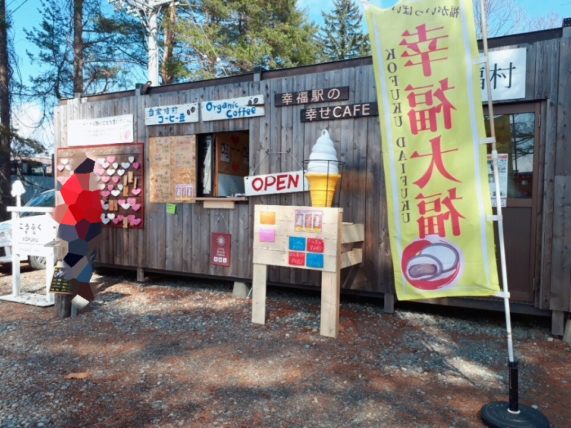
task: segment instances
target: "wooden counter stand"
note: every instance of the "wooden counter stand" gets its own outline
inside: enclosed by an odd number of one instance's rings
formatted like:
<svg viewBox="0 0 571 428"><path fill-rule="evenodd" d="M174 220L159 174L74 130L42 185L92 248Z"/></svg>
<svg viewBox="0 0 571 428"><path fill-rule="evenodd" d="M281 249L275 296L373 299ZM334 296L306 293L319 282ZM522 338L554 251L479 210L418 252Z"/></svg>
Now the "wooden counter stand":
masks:
<svg viewBox="0 0 571 428"><path fill-rule="evenodd" d="M337 338L339 327L340 283L340 270L361 263L362 259L362 245L364 238L364 224L342 223L342 208L321 208L290 206L271 206L257 205L255 209L253 254L252 323L265 324L267 265L317 270L322 272L320 335Z"/></svg>

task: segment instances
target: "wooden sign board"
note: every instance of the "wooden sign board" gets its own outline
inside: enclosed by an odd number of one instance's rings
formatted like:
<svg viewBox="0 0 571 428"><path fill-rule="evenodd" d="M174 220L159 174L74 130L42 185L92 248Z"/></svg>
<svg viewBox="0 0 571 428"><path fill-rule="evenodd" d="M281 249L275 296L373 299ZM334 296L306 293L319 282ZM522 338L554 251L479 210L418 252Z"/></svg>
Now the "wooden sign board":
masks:
<svg viewBox="0 0 571 428"><path fill-rule="evenodd" d="M184 123L199 122L198 103L189 103L187 104L168 105L145 108L145 125L149 126L152 125L166 125Z"/></svg>
<svg viewBox="0 0 571 428"><path fill-rule="evenodd" d="M264 96L261 94L251 96L203 102L201 104L201 121L225 120L240 119L261 116L265 115L264 104Z"/></svg>
<svg viewBox="0 0 571 428"><path fill-rule="evenodd" d="M349 86L339 87L321 89L317 89L295 92L288 92L275 94L275 106L277 107L308 104L311 103L317 103L339 101L349 99Z"/></svg>
<svg viewBox="0 0 571 428"><path fill-rule="evenodd" d="M316 270L327 272L335 272L339 271L338 260L339 231L342 220L342 208L321 208L286 206L275 206L255 205L253 263Z"/></svg>
<svg viewBox="0 0 571 428"><path fill-rule="evenodd" d="M13 220L14 229L13 232L13 250L17 255L22 256L30 255L33 256L44 256L49 252L54 250L51 248L46 248L47 244L55 241L57 234L58 224L53 218L51 214L43 214L45 215L26 216Z"/></svg>
<svg viewBox="0 0 571 428"><path fill-rule="evenodd" d="M188 136L177 136L149 138L149 145L150 203L172 203L195 202L197 188L196 179L196 138L193 134Z"/></svg>
<svg viewBox="0 0 571 428"><path fill-rule="evenodd" d="M351 119L373 116L378 116L378 106L376 102L371 102L367 103L363 103L331 106L315 107L300 110L300 114L301 122L310 122L330 120Z"/></svg>

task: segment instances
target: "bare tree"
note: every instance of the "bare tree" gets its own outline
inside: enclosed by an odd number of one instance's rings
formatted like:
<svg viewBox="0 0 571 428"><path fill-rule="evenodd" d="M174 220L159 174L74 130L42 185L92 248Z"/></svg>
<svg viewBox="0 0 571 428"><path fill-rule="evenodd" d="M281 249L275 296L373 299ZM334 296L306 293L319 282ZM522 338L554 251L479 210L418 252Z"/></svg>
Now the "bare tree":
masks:
<svg viewBox="0 0 571 428"><path fill-rule="evenodd" d="M73 74L73 88L74 96L80 96L83 92L83 80L84 58L83 26L83 0L74 0L73 5L73 23L74 29L73 46L74 56L73 65L74 69Z"/></svg>

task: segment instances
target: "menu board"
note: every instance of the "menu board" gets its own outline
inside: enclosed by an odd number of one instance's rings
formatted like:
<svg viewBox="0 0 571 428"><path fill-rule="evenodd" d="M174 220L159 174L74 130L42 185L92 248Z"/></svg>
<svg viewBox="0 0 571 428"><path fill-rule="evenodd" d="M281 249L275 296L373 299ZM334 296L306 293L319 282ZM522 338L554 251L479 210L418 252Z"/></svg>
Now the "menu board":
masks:
<svg viewBox="0 0 571 428"><path fill-rule="evenodd" d="M197 189L196 180L196 136L177 136L149 138L149 167L150 203L156 203L195 202Z"/></svg>

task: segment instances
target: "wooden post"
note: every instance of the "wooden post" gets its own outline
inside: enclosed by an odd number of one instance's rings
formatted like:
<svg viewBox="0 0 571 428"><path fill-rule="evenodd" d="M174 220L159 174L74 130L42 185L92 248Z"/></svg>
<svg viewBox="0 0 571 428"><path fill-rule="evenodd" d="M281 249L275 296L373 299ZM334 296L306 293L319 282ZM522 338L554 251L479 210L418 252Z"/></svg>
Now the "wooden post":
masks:
<svg viewBox="0 0 571 428"><path fill-rule="evenodd" d="M258 264L254 263L253 266L252 298L252 322L258 324L265 324L266 307L266 297L267 265Z"/></svg>
<svg viewBox="0 0 571 428"><path fill-rule="evenodd" d="M335 272L322 272L321 306L320 334L324 336L336 338L339 330L339 316L340 294L340 269Z"/></svg>
<svg viewBox="0 0 571 428"><path fill-rule="evenodd" d="M55 298L54 305L56 314L58 318L63 319L71 316L71 305L72 297L70 294L56 293Z"/></svg>

